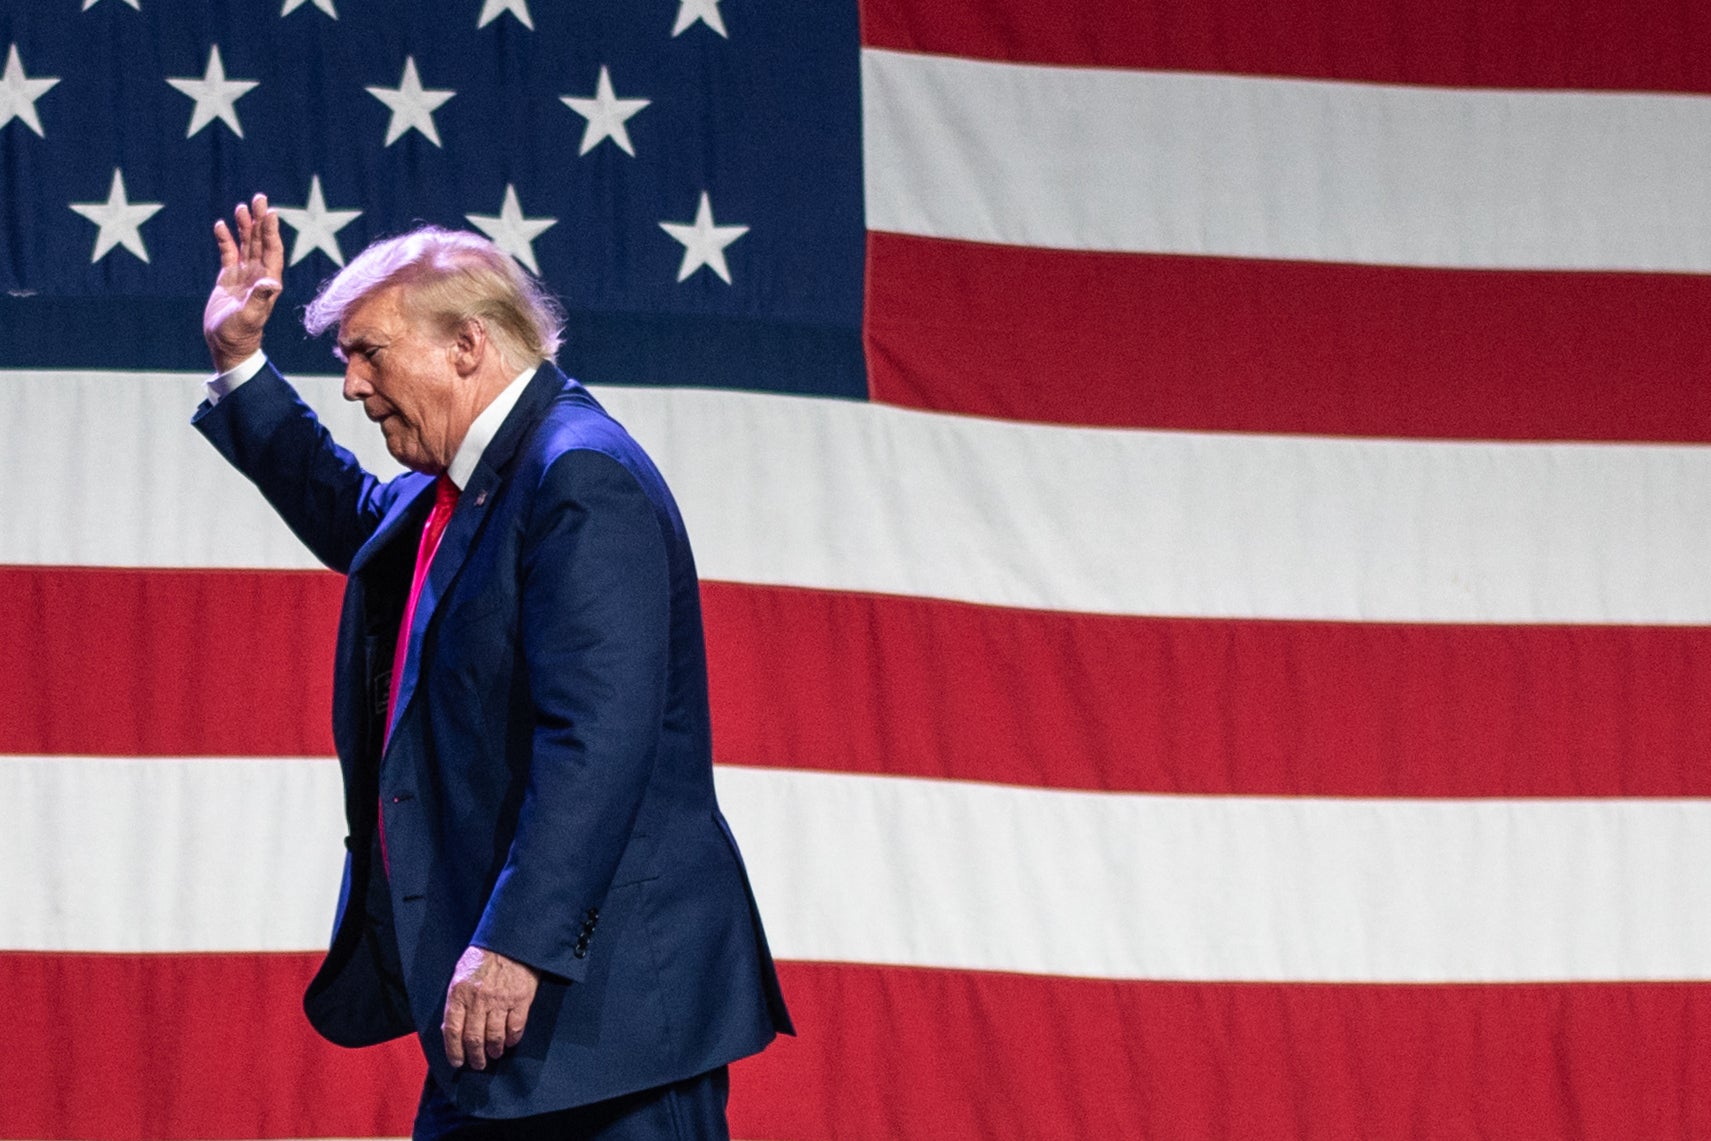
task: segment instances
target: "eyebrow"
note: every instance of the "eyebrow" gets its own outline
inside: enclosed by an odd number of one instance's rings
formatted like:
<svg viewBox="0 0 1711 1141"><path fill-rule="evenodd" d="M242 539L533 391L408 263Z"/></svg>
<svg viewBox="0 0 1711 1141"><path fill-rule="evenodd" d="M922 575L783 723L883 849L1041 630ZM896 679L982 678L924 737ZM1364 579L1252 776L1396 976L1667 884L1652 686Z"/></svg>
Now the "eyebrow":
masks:
<svg viewBox="0 0 1711 1141"><path fill-rule="evenodd" d="M351 352L365 352L379 346L365 333L356 336L348 340L341 339L335 343L333 351L335 356L341 360L347 360Z"/></svg>

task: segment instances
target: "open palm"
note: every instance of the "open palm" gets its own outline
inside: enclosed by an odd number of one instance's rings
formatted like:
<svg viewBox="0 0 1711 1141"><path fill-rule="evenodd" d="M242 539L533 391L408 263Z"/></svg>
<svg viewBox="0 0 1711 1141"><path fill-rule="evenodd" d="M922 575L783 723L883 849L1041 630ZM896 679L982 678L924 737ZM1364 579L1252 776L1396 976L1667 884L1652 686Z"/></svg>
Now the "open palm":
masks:
<svg viewBox="0 0 1711 1141"><path fill-rule="evenodd" d="M204 312L204 334L218 371L225 372L259 350L265 325L282 288L284 253L277 215L268 209L266 195L256 194L249 205L239 204L234 211L236 237L223 220L215 222L214 230L222 265Z"/></svg>

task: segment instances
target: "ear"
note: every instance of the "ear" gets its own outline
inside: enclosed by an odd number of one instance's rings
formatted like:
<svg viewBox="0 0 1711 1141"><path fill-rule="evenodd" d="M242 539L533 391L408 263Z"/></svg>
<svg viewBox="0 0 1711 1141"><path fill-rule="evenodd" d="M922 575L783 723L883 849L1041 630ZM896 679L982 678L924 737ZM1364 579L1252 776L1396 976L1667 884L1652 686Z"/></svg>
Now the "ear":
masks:
<svg viewBox="0 0 1711 1141"><path fill-rule="evenodd" d="M479 370L487 356L493 349L483 323L478 318L468 318L457 327L451 348L454 366L460 376L469 376Z"/></svg>

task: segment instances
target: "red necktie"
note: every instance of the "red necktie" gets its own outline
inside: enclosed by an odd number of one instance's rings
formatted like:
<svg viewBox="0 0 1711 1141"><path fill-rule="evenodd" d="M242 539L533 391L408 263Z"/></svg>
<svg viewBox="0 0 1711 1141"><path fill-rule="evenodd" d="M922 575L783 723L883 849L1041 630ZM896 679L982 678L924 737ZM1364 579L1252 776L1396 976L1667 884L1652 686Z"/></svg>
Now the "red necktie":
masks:
<svg viewBox="0 0 1711 1141"><path fill-rule="evenodd" d="M390 736L392 717L404 670L413 615L433 557L460 494L459 489L447 476L441 475L436 482L434 503L421 535L411 586L397 638L387 706L386 739Z"/></svg>
<svg viewBox="0 0 1711 1141"><path fill-rule="evenodd" d="M424 526L419 545L413 576L396 643L393 667L390 679L385 736L382 742L389 741L393 715L405 666L413 615L432 560L460 494L458 487L444 474L436 480L434 504ZM386 848L385 843L384 813L379 814L380 840L384 864Z"/></svg>

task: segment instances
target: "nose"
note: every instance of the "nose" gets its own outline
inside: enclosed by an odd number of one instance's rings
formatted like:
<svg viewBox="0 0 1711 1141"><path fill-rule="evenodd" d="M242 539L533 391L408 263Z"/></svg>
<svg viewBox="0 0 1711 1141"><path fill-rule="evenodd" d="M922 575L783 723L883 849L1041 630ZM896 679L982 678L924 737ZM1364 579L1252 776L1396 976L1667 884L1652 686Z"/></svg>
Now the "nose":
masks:
<svg viewBox="0 0 1711 1141"><path fill-rule="evenodd" d="M360 401L373 394L374 390L368 379L359 372L357 362L348 362L345 370L342 394L347 401Z"/></svg>

